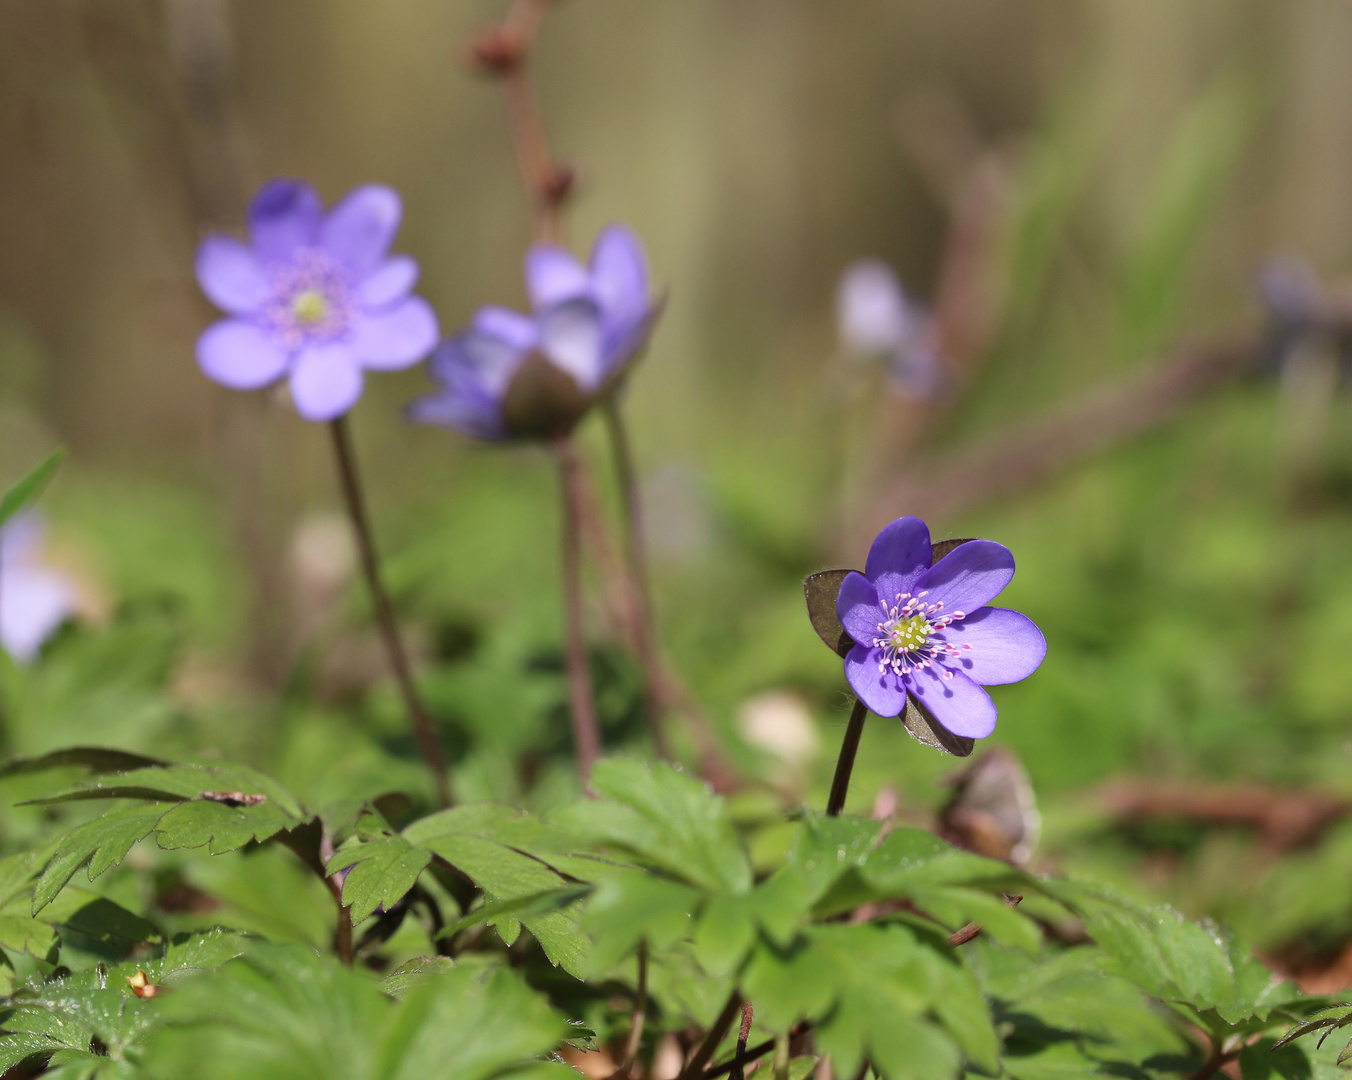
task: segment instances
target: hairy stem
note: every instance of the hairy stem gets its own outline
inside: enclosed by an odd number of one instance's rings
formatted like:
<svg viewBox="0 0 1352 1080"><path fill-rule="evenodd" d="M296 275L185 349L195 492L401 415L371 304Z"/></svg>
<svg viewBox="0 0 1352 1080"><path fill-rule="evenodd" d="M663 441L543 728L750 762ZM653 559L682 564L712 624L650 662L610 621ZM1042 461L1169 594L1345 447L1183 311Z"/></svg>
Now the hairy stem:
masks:
<svg viewBox="0 0 1352 1080"><path fill-rule="evenodd" d="M620 1071L625 1074L629 1074L637 1060L641 1045L642 1037L646 1020L648 953L646 940L640 940L637 952L637 979L636 992L630 1030L626 1043Z"/></svg>
<svg viewBox="0 0 1352 1080"><path fill-rule="evenodd" d="M410 717L421 754L433 775L438 796L444 807L452 804L444 757L429 714L417 689L391 601L381 579L372 531L345 416L330 423L343 494L356 536L361 566L371 593L378 624L389 662Z"/></svg>
<svg viewBox="0 0 1352 1080"><path fill-rule="evenodd" d="M734 990L721 1012L679 1075L677 1080L695 1080L700 1076L741 1009L742 1001L739 994Z"/></svg>
<svg viewBox="0 0 1352 1080"><path fill-rule="evenodd" d="M556 441L553 446L559 469L563 515L562 556L566 662L573 733L580 774L585 788L589 785L592 767L600 751L600 740L586 646L581 573L581 513L580 464L576 446L569 436Z"/></svg>
<svg viewBox="0 0 1352 1080"><path fill-rule="evenodd" d="M668 702L665 677L657 647L640 493L630 440L618 401L612 393L602 405L622 502L625 546L633 617L634 644L644 675L646 705L652 739L659 757L670 758L670 751L666 735L665 718Z"/></svg>
<svg viewBox="0 0 1352 1080"><path fill-rule="evenodd" d="M867 706L860 700L856 699L850 716L838 759L826 810L827 816L838 816L844 806L855 760L868 712Z"/></svg>
<svg viewBox="0 0 1352 1080"><path fill-rule="evenodd" d="M731 1075L732 1080L744 1080L745 1062L743 1058L746 1053L747 1044L754 1015L752 1003L748 1001L743 1003L741 1021Z"/></svg>

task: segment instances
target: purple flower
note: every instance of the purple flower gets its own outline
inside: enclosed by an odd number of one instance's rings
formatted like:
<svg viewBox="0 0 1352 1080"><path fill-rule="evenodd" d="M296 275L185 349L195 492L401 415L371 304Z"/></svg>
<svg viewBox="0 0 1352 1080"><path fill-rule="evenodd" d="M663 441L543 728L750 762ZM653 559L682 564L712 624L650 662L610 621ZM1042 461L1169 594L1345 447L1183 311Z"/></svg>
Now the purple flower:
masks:
<svg viewBox="0 0 1352 1080"><path fill-rule="evenodd" d="M887 525L873 542L863 574L852 572L843 580L837 601L837 617L856 644L845 657L845 672L852 689L870 710L885 718L901 714L910 693L951 733L977 739L992 734L998 710L982 686L1022 681L1038 668L1047 651L1044 636L1028 618L1012 610L986 606L1012 579L1015 563L1007 547L987 540L967 540L931 567L932 551L928 527L917 517L903 517Z"/></svg>
<svg viewBox="0 0 1352 1080"><path fill-rule="evenodd" d="M199 283L210 300L231 316L205 330L197 344L198 361L206 376L223 385L241 390L259 389L287 376L295 408L305 420L328 421L345 414L361 397L364 370L396 370L415 364L434 347L438 334L437 319L427 302L409 294L419 273L415 260L387 253L402 216L399 195L385 186L358 187L326 214L314 189L300 181L280 179L262 186L249 207L249 245L227 236L210 236L199 247L196 266Z"/></svg>
<svg viewBox="0 0 1352 1080"><path fill-rule="evenodd" d="M878 259L864 259L852 264L843 272L837 290L836 302L838 329L841 343L846 352L861 359L885 361L894 384L904 393L926 400L936 400L942 388L942 363L939 355L937 327L932 316L923 306L906 295L891 267Z"/></svg>
<svg viewBox="0 0 1352 1080"><path fill-rule="evenodd" d="M74 592L61 576L41 566L36 558L43 531L41 522L33 512L26 512L14 517L0 529L0 646L18 661L27 662L35 659L42 644L74 610Z"/></svg>
<svg viewBox="0 0 1352 1080"><path fill-rule="evenodd" d="M561 247L538 245L526 255L525 278L534 313L526 315L500 307L485 307L476 314L469 328L442 344L429 364L442 388L412 404L409 414L414 421L450 427L480 439L551 438L568 432L598 397L611 391L646 343L661 306L650 295L646 257L637 238L628 228L613 224L599 234L586 267Z"/></svg>

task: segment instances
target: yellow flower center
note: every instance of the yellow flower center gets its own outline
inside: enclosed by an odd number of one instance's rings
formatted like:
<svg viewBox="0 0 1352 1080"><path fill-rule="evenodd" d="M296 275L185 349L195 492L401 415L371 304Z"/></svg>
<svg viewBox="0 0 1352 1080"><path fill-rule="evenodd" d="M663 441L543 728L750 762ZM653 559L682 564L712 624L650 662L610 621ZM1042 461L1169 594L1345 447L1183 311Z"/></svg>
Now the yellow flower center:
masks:
<svg viewBox="0 0 1352 1080"><path fill-rule="evenodd" d="M908 618L898 619L888 635L889 644L900 653L918 649L924 646L933 629L929 621L922 615L915 615Z"/></svg>
<svg viewBox="0 0 1352 1080"><path fill-rule="evenodd" d="M330 311L330 306L326 297L317 289L303 289L295 294L291 303L292 314L296 321L305 326L314 327L324 322Z"/></svg>

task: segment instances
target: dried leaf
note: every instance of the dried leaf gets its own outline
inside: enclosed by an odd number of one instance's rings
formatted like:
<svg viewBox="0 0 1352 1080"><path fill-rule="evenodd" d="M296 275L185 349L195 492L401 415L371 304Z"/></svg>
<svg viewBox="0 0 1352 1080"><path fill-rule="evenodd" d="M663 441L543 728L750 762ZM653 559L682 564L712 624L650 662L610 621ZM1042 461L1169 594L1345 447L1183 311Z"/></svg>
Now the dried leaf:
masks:
<svg viewBox="0 0 1352 1080"><path fill-rule="evenodd" d="M908 695L905 709L901 717L903 725L911 736L921 743L956 757L968 757L973 751L976 740L952 733L936 720L927 709L916 701L914 695Z"/></svg>
<svg viewBox="0 0 1352 1080"><path fill-rule="evenodd" d="M844 578L853 571L847 568L827 570L812 574L804 579L804 589L809 618L814 629L823 642L840 656L846 655L855 644L841 624L837 614L837 598Z"/></svg>

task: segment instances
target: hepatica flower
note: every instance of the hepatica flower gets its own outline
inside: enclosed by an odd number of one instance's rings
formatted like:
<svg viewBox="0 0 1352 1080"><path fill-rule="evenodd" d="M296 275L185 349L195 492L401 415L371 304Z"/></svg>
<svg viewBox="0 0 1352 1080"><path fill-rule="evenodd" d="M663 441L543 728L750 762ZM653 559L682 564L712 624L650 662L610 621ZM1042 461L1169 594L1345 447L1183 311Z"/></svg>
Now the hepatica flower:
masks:
<svg viewBox="0 0 1352 1080"><path fill-rule="evenodd" d="M533 311L528 315L499 307L481 308L468 328L442 344L432 358L429 369L442 388L412 404L409 414L414 421L450 427L480 439L553 438L567 433L600 395L611 392L646 343L661 306L650 296L647 262L641 245L631 230L616 224L601 231L585 267L566 250L548 245L535 246L526 256L525 279Z"/></svg>
<svg viewBox="0 0 1352 1080"><path fill-rule="evenodd" d="M937 399L942 388L942 365L938 351L937 330L933 317L924 307L906 294L891 267L878 259L864 259L851 264L842 274L837 290L836 307L839 338L846 353L864 360L880 360L885 363L894 384L904 393L927 400Z"/></svg>
<svg viewBox="0 0 1352 1080"><path fill-rule="evenodd" d="M434 348L438 335L437 319L427 302L410 294L419 270L413 258L387 253L402 216L399 196L386 186L370 185L355 189L326 214L314 189L296 180L273 180L258 191L249 209L249 244L224 236L211 236L200 245L196 266L199 283L210 300L230 316L205 330L196 349L201 369L214 381L237 390L259 389L286 377L297 412L308 421L329 421L346 413L361 397L365 370L397 370L414 364Z"/></svg>
<svg viewBox="0 0 1352 1080"><path fill-rule="evenodd" d="M43 530L40 520L31 511L14 517L0 529L0 646L18 661L28 662L36 658L42 644L74 611L74 592L60 575L42 566L37 558Z"/></svg>
<svg viewBox="0 0 1352 1080"><path fill-rule="evenodd" d="M837 615L855 645L845 657L845 676L858 697L872 712L888 718L902 713L909 694L951 733L972 738L988 737L995 727L998 710L983 686L1011 683L1026 678L1039 666L1046 653L1046 640L1031 620L1016 611L987 606L1013 578L1015 561L1006 547L988 540L972 540L961 544L932 566L931 538L923 520L904 516L885 527L872 544L864 573L852 572L843 579L837 601Z"/></svg>

